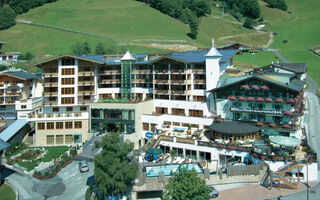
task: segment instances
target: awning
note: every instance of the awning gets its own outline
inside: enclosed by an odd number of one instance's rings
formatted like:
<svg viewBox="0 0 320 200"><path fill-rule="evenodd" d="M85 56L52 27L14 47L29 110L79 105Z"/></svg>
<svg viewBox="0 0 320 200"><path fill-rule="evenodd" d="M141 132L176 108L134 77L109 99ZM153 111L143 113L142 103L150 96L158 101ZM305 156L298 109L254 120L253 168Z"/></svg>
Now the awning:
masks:
<svg viewBox="0 0 320 200"><path fill-rule="evenodd" d="M285 146L292 147L297 146L301 144L301 141L299 139L295 138L288 137L282 136L273 136L275 137L270 137L271 142L276 144Z"/></svg>
<svg viewBox="0 0 320 200"><path fill-rule="evenodd" d="M83 134L81 133L73 133L74 136L81 136Z"/></svg>
<svg viewBox="0 0 320 200"><path fill-rule="evenodd" d="M154 154L155 155L163 153L164 152L160 149L156 148L151 148L146 151L148 154Z"/></svg>
<svg viewBox="0 0 320 200"><path fill-rule="evenodd" d="M280 133L278 131L272 130L264 130L261 132L265 135L270 136L278 136Z"/></svg>
<svg viewBox="0 0 320 200"><path fill-rule="evenodd" d="M0 140L0 151L1 151L8 148L10 145L10 144L6 142L1 139Z"/></svg>

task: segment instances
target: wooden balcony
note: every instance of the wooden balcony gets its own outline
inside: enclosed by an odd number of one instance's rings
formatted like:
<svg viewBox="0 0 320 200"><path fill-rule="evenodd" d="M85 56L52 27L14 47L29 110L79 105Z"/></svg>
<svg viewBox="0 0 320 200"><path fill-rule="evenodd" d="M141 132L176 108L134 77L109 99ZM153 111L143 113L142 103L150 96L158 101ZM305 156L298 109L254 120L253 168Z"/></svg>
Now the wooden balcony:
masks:
<svg viewBox="0 0 320 200"><path fill-rule="evenodd" d="M192 69L192 72L196 74L200 74L205 73L205 69Z"/></svg>
<svg viewBox="0 0 320 200"><path fill-rule="evenodd" d="M120 79L103 79L99 81L100 83L105 84L120 83Z"/></svg>
<svg viewBox="0 0 320 200"><path fill-rule="evenodd" d="M44 92L44 96L57 96L58 94L58 92Z"/></svg>
<svg viewBox="0 0 320 200"><path fill-rule="evenodd" d="M169 81L167 80L163 80L155 79L157 80L153 80L153 84L160 84L158 83L163 84L169 84Z"/></svg>
<svg viewBox="0 0 320 200"><path fill-rule="evenodd" d="M194 83L197 84L205 84L206 82L206 80L201 79L198 79L194 80Z"/></svg>
<svg viewBox="0 0 320 200"><path fill-rule="evenodd" d="M43 76L46 77L58 77L58 72L48 73L50 72L44 72Z"/></svg>
<svg viewBox="0 0 320 200"><path fill-rule="evenodd" d="M88 104L92 102L91 100L78 100L78 104Z"/></svg>
<svg viewBox="0 0 320 200"><path fill-rule="evenodd" d="M156 94L169 94L169 91L167 90L162 90L156 89L152 91Z"/></svg>
<svg viewBox="0 0 320 200"><path fill-rule="evenodd" d="M171 84L186 84L187 81L185 80L179 80L171 79L170 82L171 80Z"/></svg>
<svg viewBox="0 0 320 200"><path fill-rule="evenodd" d="M93 81L78 81L78 86L84 86L93 85L96 83Z"/></svg>
<svg viewBox="0 0 320 200"><path fill-rule="evenodd" d="M121 70L102 70L104 71L99 71L98 74L101 75L110 75L121 74Z"/></svg>
<svg viewBox="0 0 320 200"><path fill-rule="evenodd" d="M132 70L131 73L134 74L147 74L151 73L151 70Z"/></svg>
<svg viewBox="0 0 320 200"><path fill-rule="evenodd" d="M78 95L93 95L94 93L94 91L92 90L84 90L82 91L78 91Z"/></svg>
<svg viewBox="0 0 320 200"><path fill-rule="evenodd" d="M187 91L183 90L171 90L171 94L174 95L186 95L187 93Z"/></svg>
<svg viewBox="0 0 320 200"><path fill-rule="evenodd" d="M78 76L94 76L94 71L80 71L79 73L78 71Z"/></svg>
<svg viewBox="0 0 320 200"><path fill-rule="evenodd" d="M146 79L132 79L132 81L130 82L135 83L143 83L147 82Z"/></svg>
<svg viewBox="0 0 320 200"><path fill-rule="evenodd" d="M5 96L20 96L21 93L20 92L16 92L14 93L9 92L5 94L7 95Z"/></svg>
<svg viewBox="0 0 320 200"><path fill-rule="evenodd" d="M58 86L58 82L45 82L44 85L46 87L54 87Z"/></svg>
<svg viewBox="0 0 320 200"><path fill-rule="evenodd" d="M48 105L46 106L52 105L56 105L59 103L56 101L47 101L42 103L44 104L42 105Z"/></svg>

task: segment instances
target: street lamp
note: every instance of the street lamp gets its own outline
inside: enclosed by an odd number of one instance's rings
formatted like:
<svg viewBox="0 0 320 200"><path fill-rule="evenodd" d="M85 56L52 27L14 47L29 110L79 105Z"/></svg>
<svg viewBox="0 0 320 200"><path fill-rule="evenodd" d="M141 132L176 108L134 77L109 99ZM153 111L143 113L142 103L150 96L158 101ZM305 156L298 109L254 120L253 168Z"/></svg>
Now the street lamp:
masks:
<svg viewBox="0 0 320 200"><path fill-rule="evenodd" d="M311 188L309 184L307 183L303 183L307 188L307 200L309 200L309 188Z"/></svg>

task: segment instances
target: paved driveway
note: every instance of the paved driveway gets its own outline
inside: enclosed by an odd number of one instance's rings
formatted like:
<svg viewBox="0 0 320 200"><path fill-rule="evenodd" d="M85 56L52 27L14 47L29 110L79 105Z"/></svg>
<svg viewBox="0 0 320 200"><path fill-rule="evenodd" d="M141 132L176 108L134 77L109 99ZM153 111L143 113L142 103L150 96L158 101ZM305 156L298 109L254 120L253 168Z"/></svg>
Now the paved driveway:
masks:
<svg viewBox="0 0 320 200"><path fill-rule="evenodd" d="M32 177L26 176L21 176L16 173L13 173L7 169L5 169L4 175L9 182L17 189L21 200L40 200L44 199L67 200L83 200L86 190L92 181L93 172L94 166L93 162L89 163L90 171L85 173L80 173L78 166L78 161L74 161L59 172L58 175L50 179L43 181L38 180Z"/></svg>

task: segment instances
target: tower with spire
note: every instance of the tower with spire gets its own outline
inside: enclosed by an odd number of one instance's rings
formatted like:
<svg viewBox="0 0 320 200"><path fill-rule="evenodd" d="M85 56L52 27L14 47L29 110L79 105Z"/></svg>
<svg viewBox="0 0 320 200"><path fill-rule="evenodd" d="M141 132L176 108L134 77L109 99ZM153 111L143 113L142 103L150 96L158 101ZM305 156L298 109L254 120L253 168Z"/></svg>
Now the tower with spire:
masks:
<svg viewBox="0 0 320 200"><path fill-rule="evenodd" d="M121 59L121 83L120 94L122 99L130 99L131 97L131 69L135 59L129 51L129 49Z"/></svg>

